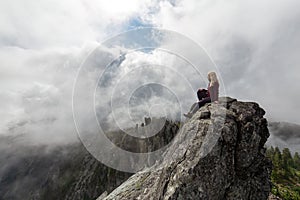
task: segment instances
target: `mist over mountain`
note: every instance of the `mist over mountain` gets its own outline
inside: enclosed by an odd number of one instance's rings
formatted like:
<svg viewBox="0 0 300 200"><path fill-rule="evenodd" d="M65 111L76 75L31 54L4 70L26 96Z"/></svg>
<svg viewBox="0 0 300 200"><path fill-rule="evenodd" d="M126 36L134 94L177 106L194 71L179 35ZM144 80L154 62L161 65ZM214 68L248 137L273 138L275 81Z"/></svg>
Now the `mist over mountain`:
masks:
<svg viewBox="0 0 300 200"><path fill-rule="evenodd" d="M282 148L289 147L292 152L300 151L299 123L300 89L299 75L300 71L300 0L248 0L244 1L200 0L49 0L42 1L30 0L2 0L0 4L0 183L0 199L89 199L98 197L105 190L109 193L132 174L112 170L97 161L102 156L108 162L118 161L121 167L128 152L156 152L160 158L163 154L156 150L172 139L180 123L185 122L183 115L197 99L196 92L199 88L207 88L208 83L207 76L208 71L215 71L220 82L219 92L220 96L231 96L242 101L255 101L265 109L271 135L265 145ZM168 119L168 126L152 126L143 121L145 117ZM143 167L140 163L152 163L155 159L150 156L147 162L136 155L129 162L131 167L139 169ZM101 133L127 132L116 138ZM121 156L117 157L115 146L123 147ZM170 135L160 138L166 130ZM105 145L112 141L117 144Z"/></svg>
<svg viewBox="0 0 300 200"><path fill-rule="evenodd" d="M79 140L67 143L30 143L30 135L24 134L20 135L0 135L0 199L7 200L31 199L44 200L52 200L54 199L69 200L95 199L105 191L110 192L132 175L131 173L122 172L106 166L91 155ZM137 131L141 134L146 131L154 132L159 134L149 138L141 139L130 136L123 131L107 132L107 137L119 148L138 153L153 151L162 147L169 143L177 132L180 124L163 119L156 119L142 123L143 127L140 126L138 131L134 126L130 131ZM112 153L115 150L111 149Z"/></svg>
<svg viewBox="0 0 300 200"><path fill-rule="evenodd" d="M300 125L292 123L286 122L269 122L270 137L267 143L268 146L278 147L281 149L285 148L289 148L292 152L300 152L300 145L299 147L300 139Z"/></svg>
<svg viewBox="0 0 300 200"><path fill-rule="evenodd" d="M0 198L4 200L35 199L45 199L49 200L58 199L77 199L79 200L85 198L92 199L97 197L105 190L110 191L131 175L126 173L118 172L105 166L90 155L79 141L71 144L41 145L42 144L32 145L18 142L23 136L11 137L13 136L0 136L1 142L0 169Z"/></svg>

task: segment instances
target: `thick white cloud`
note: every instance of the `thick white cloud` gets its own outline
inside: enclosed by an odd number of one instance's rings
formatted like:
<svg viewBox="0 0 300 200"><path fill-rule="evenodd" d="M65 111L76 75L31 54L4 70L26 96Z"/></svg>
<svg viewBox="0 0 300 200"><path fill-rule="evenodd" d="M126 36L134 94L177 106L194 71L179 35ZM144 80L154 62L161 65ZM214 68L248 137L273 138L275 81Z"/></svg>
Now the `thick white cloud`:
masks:
<svg viewBox="0 0 300 200"><path fill-rule="evenodd" d="M172 54L156 48L154 51L145 53L139 51L131 52L126 55L124 60L114 72L114 76L109 81L109 85L99 86L97 93L97 103L99 107L110 105L110 100L112 103L112 109L113 113L110 113L109 119L117 121L119 126L124 127L133 127L136 123L140 124L143 120L143 118L149 116L166 117L179 120L183 112L187 111L192 103L197 100L194 91L198 88L195 83L204 82L199 76L189 63ZM107 98L103 97L106 92Z"/></svg>
<svg viewBox="0 0 300 200"><path fill-rule="evenodd" d="M13 0L0 2L0 90L0 102L1 106L0 115L0 133L14 132L32 134L32 141L61 142L76 138L72 115L71 101L72 88L77 69L88 53L107 37L118 33L138 24L130 24L131 19L139 19L143 23L176 31L189 37L204 46L219 67L221 77L228 95L244 100L258 101L267 111L268 118L272 120L280 120L300 123L298 115L300 97L297 92L300 88L299 80L299 68L300 60L298 54L300 50L299 27L300 18L299 1L294 0L282 1L234 1L184 0L178 1L134 0L130 1L104 0L89 1L85 0L66 0L22 1ZM170 65L176 71L190 77L191 88L206 87L203 80L199 80L199 76L193 76L193 71L184 67L177 59L172 60L172 56L162 53L157 49L150 54L139 52L128 54L122 63L116 77L118 79L125 75L131 78L132 83L138 82L140 77L135 74L130 75L129 70L146 63ZM186 96L187 100L183 105L185 111L196 98L192 90L187 90L177 75L157 70L148 73L147 79L161 79L165 85L176 86L177 95L182 98ZM154 106L152 112L157 114L161 108L158 103L167 105L166 110L170 110L172 102L166 98L160 103L155 92L146 105L140 104L131 110L138 110L142 113L149 112L148 105ZM109 102L111 96L102 96L104 102ZM117 53L110 49L106 49L108 55ZM135 113L131 113L133 117L139 118ZM112 84L107 90L114 89ZM178 112L173 109L173 116ZM192 49L186 49L192 53Z"/></svg>
<svg viewBox="0 0 300 200"><path fill-rule="evenodd" d="M46 50L42 51L32 50L26 50L14 47L1 48L0 60L2 61L1 76L1 90L0 94L1 98L1 104L3 107L0 114L1 124L0 129L2 133L17 133L27 135L31 135L30 139L34 142L58 142L63 143L68 142L71 138L73 142L76 134L73 124L71 105L71 101L72 87L78 66L86 54L85 50L72 49L66 50Z"/></svg>
<svg viewBox="0 0 300 200"><path fill-rule="evenodd" d="M299 69L300 61L299 53L300 49L300 22L300 2L295 0L281 1L237 1L181 0L173 4L166 2L160 2L160 11L151 18L152 22L163 28L170 29L185 34L204 46L219 67L220 73L225 85L228 95L244 100L258 101L267 111L268 118L272 120L288 121L300 123L298 115L300 104L300 96L297 91L300 89L299 77L300 71Z"/></svg>
<svg viewBox="0 0 300 200"><path fill-rule="evenodd" d="M14 0L0 2L0 76L1 80L0 91L1 110L0 115L0 133L20 133L31 136L32 142L55 142L64 143L77 137L72 116L71 102L72 98L72 89L78 68L89 52L95 48L103 40L128 28L131 19L148 13L152 6L152 1L147 0L141 1L134 0L129 2L98 0L94 1L78 0L51 1L47 0L39 1L23 1Z"/></svg>
<svg viewBox="0 0 300 200"><path fill-rule="evenodd" d="M101 41L112 34L116 34L124 30L124 25L132 18L138 16L142 16L150 11L153 4L151 0L133 0L129 1L109 0L96 0L92 1L88 0L44 0L40 1L30 0L26 1L14 0L9 1L0 1L0 45L15 46L28 49L36 48L63 47L67 48L71 46L82 46L84 43L92 41Z"/></svg>

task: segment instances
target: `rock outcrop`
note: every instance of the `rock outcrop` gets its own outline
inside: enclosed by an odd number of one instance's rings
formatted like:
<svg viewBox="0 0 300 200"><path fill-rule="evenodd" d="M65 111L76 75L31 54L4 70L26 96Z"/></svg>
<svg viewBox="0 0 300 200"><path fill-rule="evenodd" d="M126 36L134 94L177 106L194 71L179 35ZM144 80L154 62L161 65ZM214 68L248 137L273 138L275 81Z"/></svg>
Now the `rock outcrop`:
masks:
<svg viewBox="0 0 300 200"><path fill-rule="evenodd" d="M271 188L270 177L272 165L270 161L265 157L265 150L264 146L269 136L269 132L267 126L267 120L263 117L265 112L257 103L249 102L241 102L227 97L223 97L218 104L207 104L203 107L190 119L183 125L173 140L172 143L164 155L164 160L150 168L141 171L133 175L129 179L107 196L105 194L98 198L98 200L102 199L111 200L120 199L124 200L139 199L151 199L155 200L166 199L199 199L212 200L227 199L233 200L240 199L259 200L268 199L269 193Z"/></svg>

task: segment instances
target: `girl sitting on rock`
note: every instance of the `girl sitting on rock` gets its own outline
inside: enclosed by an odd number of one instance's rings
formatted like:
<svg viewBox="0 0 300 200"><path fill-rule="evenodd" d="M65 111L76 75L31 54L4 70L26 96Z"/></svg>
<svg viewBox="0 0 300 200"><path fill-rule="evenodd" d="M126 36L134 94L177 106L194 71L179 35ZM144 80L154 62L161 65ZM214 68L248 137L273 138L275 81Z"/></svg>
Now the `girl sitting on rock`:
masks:
<svg viewBox="0 0 300 200"><path fill-rule="evenodd" d="M208 75L209 84L208 85L208 89L199 89L197 92L197 96L199 101L193 104L189 112L184 114L185 117L190 118L191 118L196 111L200 108L207 103L214 102L218 103L219 89L219 84L216 73L214 72L209 72Z"/></svg>

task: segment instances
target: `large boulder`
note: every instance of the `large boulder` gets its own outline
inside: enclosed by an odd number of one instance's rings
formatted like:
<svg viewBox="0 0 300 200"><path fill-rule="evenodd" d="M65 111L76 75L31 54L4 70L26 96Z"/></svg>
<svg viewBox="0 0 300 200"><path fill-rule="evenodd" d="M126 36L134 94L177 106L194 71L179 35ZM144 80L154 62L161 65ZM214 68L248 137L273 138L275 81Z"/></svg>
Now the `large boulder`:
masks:
<svg viewBox="0 0 300 200"><path fill-rule="evenodd" d="M183 125L173 140L172 143L164 155L164 160L159 162L149 169L145 169L133 175L125 182L111 193L107 195L103 195L97 199L103 199L110 200L122 199L126 200L137 199L151 199L155 200L166 199L203 199L208 200L229 199L235 200L239 199L260 200L267 199L271 189L270 176L272 166L271 162L266 158L264 145L269 137L269 132L267 126L267 120L263 117L265 112L257 103L251 102L241 102L228 97L221 97L219 103L207 104L203 107L190 119Z"/></svg>

